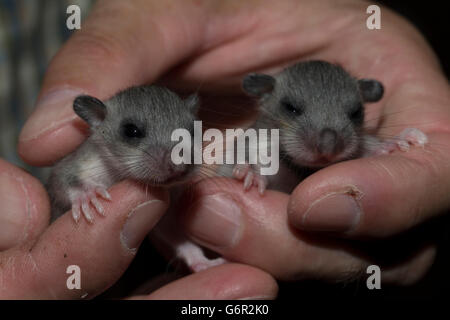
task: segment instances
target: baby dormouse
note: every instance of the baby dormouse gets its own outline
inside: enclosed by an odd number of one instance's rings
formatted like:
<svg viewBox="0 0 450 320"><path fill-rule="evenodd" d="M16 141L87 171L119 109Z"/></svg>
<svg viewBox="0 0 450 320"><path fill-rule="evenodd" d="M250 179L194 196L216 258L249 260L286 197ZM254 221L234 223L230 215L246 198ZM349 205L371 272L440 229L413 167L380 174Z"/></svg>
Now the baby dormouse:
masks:
<svg viewBox="0 0 450 320"><path fill-rule="evenodd" d="M54 166L47 185L52 204L52 216L56 218L71 208L74 219L78 221L82 213L89 222L93 219L92 208L102 215L104 211L97 197L111 199L106 189L116 182L126 179L132 179L149 185L168 186L185 181L195 172L195 166L187 164L174 164L171 160L171 149L177 143L171 141L172 132L176 129L183 128L192 133L198 105L197 95L193 95L184 100L168 89L154 85L129 88L103 102L91 96L78 96L74 101L73 106L74 112L90 126L90 135L84 143Z"/></svg>
<svg viewBox="0 0 450 320"><path fill-rule="evenodd" d="M404 150L411 144L424 145L427 141L425 134L414 128L405 129L397 138L390 141L382 142L375 135L367 133L364 129L365 104L382 100L384 90L382 83L373 79L356 79L340 66L323 61L308 61L298 63L291 66L274 76L256 73L248 74L242 81L243 90L248 94L258 99L259 116L253 126L255 128L279 129L279 149L281 163L279 173L272 176L260 176L258 165L235 165L233 172L233 177L244 180L245 190L255 183L262 195L268 183L273 188L290 193L306 174L340 161L389 152L398 147Z"/></svg>

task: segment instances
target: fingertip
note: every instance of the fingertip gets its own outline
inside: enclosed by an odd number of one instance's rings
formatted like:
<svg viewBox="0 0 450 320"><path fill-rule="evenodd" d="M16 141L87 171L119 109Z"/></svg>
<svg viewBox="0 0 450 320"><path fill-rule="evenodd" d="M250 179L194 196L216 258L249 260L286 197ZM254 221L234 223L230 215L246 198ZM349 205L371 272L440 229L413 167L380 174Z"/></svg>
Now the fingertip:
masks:
<svg viewBox="0 0 450 320"><path fill-rule="evenodd" d="M34 111L25 124L20 134L19 139L20 142L25 142L30 140L34 140L45 133L53 129L60 127L76 118L76 116L72 108L75 97L83 93L83 90L64 86L60 88L55 88L42 94L38 99Z"/></svg>
<svg viewBox="0 0 450 320"><path fill-rule="evenodd" d="M190 236L203 243L208 243L208 247L224 250L234 247L241 239L244 226L243 215L242 209L240 204L234 197L224 193L217 193L213 195L206 195L196 200L189 208L185 216L184 223L185 229Z"/></svg>
<svg viewBox="0 0 450 320"><path fill-rule="evenodd" d="M427 153L412 151L358 159L342 162L320 170L303 181L293 192L289 201L288 210L289 223L294 227L301 230L330 232L343 237L386 237L411 228L427 218L431 214L435 214L440 210L432 210L438 204L442 204L443 197L440 189L436 189L435 185L438 180L435 171L436 167L430 166L433 161ZM446 180L439 183L448 184Z"/></svg>
<svg viewBox="0 0 450 320"><path fill-rule="evenodd" d="M136 251L142 241L157 223L168 207L167 202L159 199L151 199L136 206L128 215L127 219L124 224L120 236L121 242L126 249L130 251Z"/></svg>
<svg viewBox="0 0 450 320"><path fill-rule="evenodd" d="M274 278L267 273L259 269L245 265L229 263L222 265L210 268L175 281L157 290L147 297L148 299L163 300L168 299L183 300L187 299L192 300L200 299L215 300L244 299L273 299L277 296L278 290L278 285Z"/></svg>
<svg viewBox="0 0 450 320"><path fill-rule="evenodd" d="M70 211L60 217L53 223L46 230L37 243L24 253L33 257L34 264L39 266L40 272L36 274L31 282L35 285L27 290L26 296L44 298L50 294L59 298L80 298L80 290L69 290L66 285L66 266L74 265L79 267L82 273L82 289L90 297L94 297L111 285L122 275L135 256L137 248L164 213L167 207L168 201L167 192L159 188L148 188L132 181L123 181L108 189L113 201L99 200L107 213L104 217L94 212L95 219L91 225L82 215L78 224L74 221ZM46 288L52 288L52 292L36 291L44 282Z"/></svg>
<svg viewBox="0 0 450 320"><path fill-rule="evenodd" d="M377 178L369 174L367 167L367 159L358 159L344 162L343 162L321 169L300 183L292 193L289 201L287 210L289 223L298 230L309 231L327 232L345 235L354 233L359 227L361 222L365 217L365 205L369 205L367 198L377 189L381 177Z"/></svg>
<svg viewBox="0 0 450 320"><path fill-rule="evenodd" d="M266 217L271 209L278 210L286 205L287 195L268 190L262 198L257 188L245 189L241 182L226 178L204 180L197 184L187 192L179 203L180 207L185 209L177 211L186 232L191 238L212 250L225 254L230 253L240 247L243 239L248 237L248 225L256 224L260 228L270 227L265 225L271 218ZM283 217L285 211L278 216ZM278 223L283 223L277 219Z"/></svg>
<svg viewBox="0 0 450 320"><path fill-rule="evenodd" d="M346 185L341 187L326 191L311 200L302 194L301 189L295 191L291 196L296 200L291 200L288 207L288 218L290 223L299 230L331 232L343 233L350 232L355 229L362 217L361 198L363 193L354 185Z"/></svg>
<svg viewBox="0 0 450 320"><path fill-rule="evenodd" d="M50 165L67 154L72 151L85 139L88 132L86 124L79 118L75 114L72 107L74 98L83 91L72 88L61 88L57 90L53 90L38 100L35 109L23 127L19 136L18 147L18 153L25 162L35 166L45 166Z"/></svg>
<svg viewBox="0 0 450 320"><path fill-rule="evenodd" d="M79 119L72 119L67 122L62 124L58 127L53 128L30 140L19 140L17 151L22 160L27 163L34 166L50 166L74 150L86 139L87 133L87 128L83 125Z"/></svg>
<svg viewBox="0 0 450 320"><path fill-rule="evenodd" d="M298 271L296 263L278 263L282 261L293 261L302 256L308 251L299 246L299 238L288 225L286 213L289 195L271 190L267 190L262 198L256 187L245 192L241 183L230 179L225 183L221 183L215 179L209 179L196 185L187 199L189 204L183 203L183 207L190 208L182 216L186 234L194 241L215 252L220 254L229 261L237 261L249 264L268 271L278 279L292 279Z"/></svg>

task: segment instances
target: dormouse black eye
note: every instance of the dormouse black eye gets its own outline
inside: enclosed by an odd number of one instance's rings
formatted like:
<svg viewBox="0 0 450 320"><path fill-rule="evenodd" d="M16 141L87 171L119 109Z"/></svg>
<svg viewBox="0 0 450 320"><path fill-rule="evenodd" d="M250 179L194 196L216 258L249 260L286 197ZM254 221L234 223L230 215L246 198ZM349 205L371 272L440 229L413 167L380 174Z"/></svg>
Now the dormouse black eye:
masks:
<svg viewBox="0 0 450 320"><path fill-rule="evenodd" d="M302 114L303 112L301 109L288 101L282 100L281 103L282 108L290 114L296 116L298 116Z"/></svg>
<svg viewBox="0 0 450 320"><path fill-rule="evenodd" d="M364 114L364 110L362 104L359 104L358 107L349 113L349 117L352 122L361 122L363 119Z"/></svg>
<svg viewBox="0 0 450 320"><path fill-rule="evenodd" d="M144 131L134 124L132 123L127 123L122 126L122 132L125 137L130 138L142 138L145 136Z"/></svg>

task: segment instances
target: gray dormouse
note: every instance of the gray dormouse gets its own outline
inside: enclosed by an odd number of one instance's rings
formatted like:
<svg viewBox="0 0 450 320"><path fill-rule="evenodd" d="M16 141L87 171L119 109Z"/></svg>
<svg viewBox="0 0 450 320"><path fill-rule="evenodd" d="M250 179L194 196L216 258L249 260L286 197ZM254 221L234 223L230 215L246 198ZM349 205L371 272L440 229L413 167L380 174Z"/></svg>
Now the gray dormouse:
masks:
<svg viewBox="0 0 450 320"><path fill-rule="evenodd" d="M55 165L51 173L47 186L52 205L52 218L55 219L70 209L76 223L83 216L92 223L96 212L104 216L104 210L101 204L100 198L112 200L106 189L120 180L131 179L147 185L170 187L172 201L179 197L183 190L183 184L191 182L200 166L192 164L174 164L171 158L171 150L178 142L171 141L172 133L177 129L187 129L193 138L194 124L199 104L197 96L192 95L183 100L176 94L166 88L153 85L129 88L117 94L104 102L91 96L79 96L74 100L73 107L76 114L90 125L90 134L85 142ZM222 258L208 259L199 246L187 239L175 218L172 205L163 218L152 232L153 238L173 249L176 256L185 262L191 270L197 271L225 262Z"/></svg>
<svg viewBox="0 0 450 320"><path fill-rule="evenodd" d="M171 141L172 132L176 129L183 128L193 132L195 118L198 107L198 100L195 95L183 100L176 94L165 88L156 86L143 86L126 89L104 102L91 96L79 96L74 100L73 107L76 114L90 125L90 134L88 139L73 152L60 161L54 166L47 185L52 205L52 217L56 218L71 208L74 220L78 221L83 214L88 221L93 221L93 209L102 215L104 211L97 197L111 199L106 189L116 182L126 179L131 179L150 185L167 186L187 180L195 171L195 166L184 164L175 165L171 160L171 149L177 143Z"/></svg>
<svg viewBox="0 0 450 320"><path fill-rule="evenodd" d="M423 146L427 141L427 136L417 129L411 128L406 129L395 139L381 142L375 135L364 132L365 103L378 102L383 96L384 88L381 82L373 79L356 79L340 66L323 61L305 61L291 66L274 76L256 73L248 74L242 81L243 90L248 94L258 99L259 116L253 126L255 128L279 129L280 171L274 176L260 176L258 165L236 165L232 173L235 178L244 180L245 190L256 184L261 194L269 184L273 189L289 192L298 184L305 175L313 171L340 161L390 152L398 148L406 150L410 144Z"/></svg>

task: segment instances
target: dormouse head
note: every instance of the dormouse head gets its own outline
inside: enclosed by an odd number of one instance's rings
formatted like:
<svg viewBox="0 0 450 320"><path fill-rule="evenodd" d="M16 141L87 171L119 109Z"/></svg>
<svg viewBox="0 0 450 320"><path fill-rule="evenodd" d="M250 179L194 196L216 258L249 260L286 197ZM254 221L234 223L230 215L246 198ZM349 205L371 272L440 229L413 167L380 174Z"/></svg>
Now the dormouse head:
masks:
<svg viewBox="0 0 450 320"><path fill-rule="evenodd" d="M177 142L171 142L172 132L176 129L187 129L193 137L194 122L198 107L198 99L195 94L184 100L168 89L156 86L143 86L128 89L121 92L104 102L94 97L85 95L76 97L73 106L75 113L90 125L91 131L90 141L97 146L111 166L117 168L123 178L130 178L156 185L168 185L181 180L193 170L193 166L184 164L174 164L171 159L172 148Z"/></svg>
<svg viewBox="0 0 450 320"><path fill-rule="evenodd" d="M280 128L280 150L295 163L301 166L312 167L322 167L332 163L354 157L360 150L362 141L361 137L364 118L364 102L376 102L382 98L384 89L382 84L376 80L368 79L355 79L339 66L322 61L310 61L296 64L287 68L275 76L263 74L250 74L245 77L242 85L245 92L259 99L261 116L270 127Z"/></svg>

